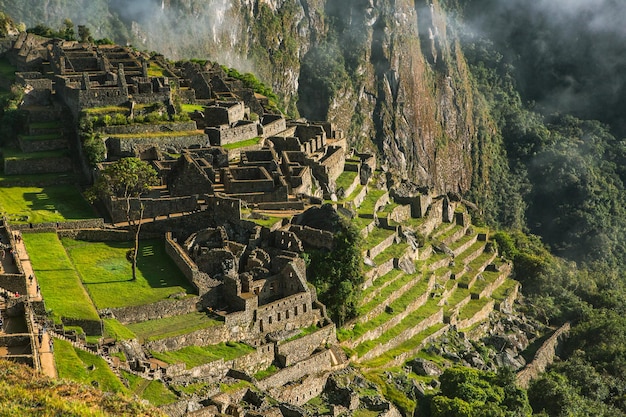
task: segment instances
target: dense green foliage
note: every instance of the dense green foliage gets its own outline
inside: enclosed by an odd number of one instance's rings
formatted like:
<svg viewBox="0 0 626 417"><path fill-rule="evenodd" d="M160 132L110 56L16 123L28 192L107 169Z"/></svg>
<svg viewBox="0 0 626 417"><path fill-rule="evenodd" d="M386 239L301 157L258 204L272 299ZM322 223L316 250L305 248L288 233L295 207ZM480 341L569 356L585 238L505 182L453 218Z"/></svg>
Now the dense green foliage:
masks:
<svg viewBox="0 0 626 417"><path fill-rule="evenodd" d="M515 374L507 368L503 368L496 374L463 367L453 367L445 370L440 377L440 392L433 396L427 397L424 401L420 402L422 415L436 417L521 417L530 415L531 411L525 391L515 386Z"/></svg>
<svg viewBox="0 0 626 417"><path fill-rule="evenodd" d="M334 247L332 251L322 250L310 251L307 256L309 261L308 279L316 287L320 301L326 305L329 315L338 326L342 325L348 320L356 316L360 287L363 281L361 246L361 237L359 231L350 223L346 220L342 220L334 237Z"/></svg>
<svg viewBox="0 0 626 417"><path fill-rule="evenodd" d="M315 120L327 120L327 113L330 102L343 86L350 85L350 80L346 71L344 60L336 43L330 41L314 47L302 58L298 93L301 98L298 102L299 111L310 119Z"/></svg>

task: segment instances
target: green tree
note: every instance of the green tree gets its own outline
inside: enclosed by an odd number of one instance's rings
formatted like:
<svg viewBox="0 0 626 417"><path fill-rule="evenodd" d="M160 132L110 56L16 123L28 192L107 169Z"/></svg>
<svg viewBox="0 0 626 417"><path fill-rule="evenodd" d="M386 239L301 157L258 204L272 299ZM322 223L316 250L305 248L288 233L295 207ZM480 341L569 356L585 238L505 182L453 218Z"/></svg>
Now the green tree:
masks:
<svg viewBox="0 0 626 417"><path fill-rule="evenodd" d="M90 43L94 41L92 35L91 37L91 32L89 28L85 25L78 25L78 31L79 41L82 43L90 42Z"/></svg>
<svg viewBox="0 0 626 417"><path fill-rule="evenodd" d="M310 252L309 279L316 288L320 299L327 307L331 317L339 327L351 318L356 316L359 291L364 279L362 270L361 239L359 231L349 221L342 218L339 225L339 229L334 236L334 247L332 251L319 250Z"/></svg>
<svg viewBox="0 0 626 417"><path fill-rule="evenodd" d="M126 205L126 217L129 225L134 231L134 249L131 254L132 266L132 279L136 280L137 255L139 243L139 234L145 208L140 199L151 187L157 185L159 181L156 171L147 163L137 158L123 158L109 165L104 169L87 193L88 198L92 201L96 198L107 199L116 197L124 200ZM139 207L133 207L132 201L137 201Z"/></svg>

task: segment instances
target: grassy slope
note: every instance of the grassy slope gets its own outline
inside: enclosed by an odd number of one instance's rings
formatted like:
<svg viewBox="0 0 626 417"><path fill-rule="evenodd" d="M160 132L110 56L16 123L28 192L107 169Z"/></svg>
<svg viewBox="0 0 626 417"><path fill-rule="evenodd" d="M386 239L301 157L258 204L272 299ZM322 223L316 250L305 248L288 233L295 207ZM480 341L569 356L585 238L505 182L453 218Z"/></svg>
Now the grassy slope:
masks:
<svg viewBox="0 0 626 417"><path fill-rule="evenodd" d="M150 417L165 416L162 412L152 407L141 404L119 394L111 395L105 395L100 391L89 386L67 381L50 379L39 374L29 367L5 361L0 361L0 416L100 416L104 417L113 416L127 416Z"/></svg>
<svg viewBox="0 0 626 417"><path fill-rule="evenodd" d="M24 240L47 307L53 311L53 315L58 318L60 316L98 320L98 315L76 272L61 243L55 233L39 233L37 234L24 234Z"/></svg>
<svg viewBox="0 0 626 417"><path fill-rule="evenodd" d="M67 250L73 263L95 304L99 308L132 306L152 303L167 298L170 294L181 293L192 293L193 289L184 276L165 252L164 242L160 240L150 240L140 242L138 261L138 272L136 281L131 280L132 275L131 264L126 258L127 251L133 247L132 242L89 242L63 238L62 243Z"/></svg>

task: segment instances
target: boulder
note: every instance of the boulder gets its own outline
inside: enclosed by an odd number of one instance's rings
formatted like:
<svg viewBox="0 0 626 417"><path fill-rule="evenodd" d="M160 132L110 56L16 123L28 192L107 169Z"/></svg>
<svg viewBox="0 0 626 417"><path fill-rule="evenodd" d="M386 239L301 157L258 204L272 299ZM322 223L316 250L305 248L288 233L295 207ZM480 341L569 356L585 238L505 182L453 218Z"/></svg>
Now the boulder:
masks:
<svg viewBox="0 0 626 417"><path fill-rule="evenodd" d="M417 358L407 363L411 368L417 375L426 376L437 376L442 374L442 372L438 366L433 362L425 359Z"/></svg>

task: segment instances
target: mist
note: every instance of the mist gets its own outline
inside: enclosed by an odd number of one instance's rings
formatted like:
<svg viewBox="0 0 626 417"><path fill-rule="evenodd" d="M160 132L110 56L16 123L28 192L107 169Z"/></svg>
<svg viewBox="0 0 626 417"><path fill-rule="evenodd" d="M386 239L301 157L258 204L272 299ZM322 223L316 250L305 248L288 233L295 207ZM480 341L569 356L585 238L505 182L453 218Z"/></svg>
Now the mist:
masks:
<svg viewBox="0 0 626 417"><path fill-rule="evenodd" d="M611 125L614 132L619 135L626 136L626 124L622 119L626 103L626 55L623 48L626 37L626 2L615 0L474 0L467 6L465 18L470 31L491 39L497 48L516 69L517 82L524 99L535 104L537 109L545 114L556 113L570 113L582 118L600 120Z"/></svg>

